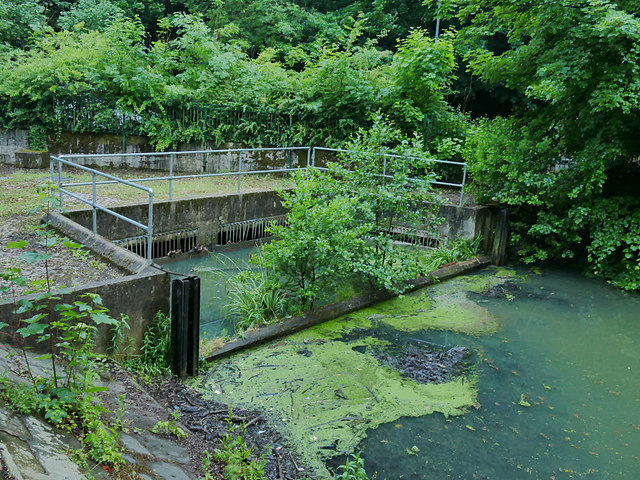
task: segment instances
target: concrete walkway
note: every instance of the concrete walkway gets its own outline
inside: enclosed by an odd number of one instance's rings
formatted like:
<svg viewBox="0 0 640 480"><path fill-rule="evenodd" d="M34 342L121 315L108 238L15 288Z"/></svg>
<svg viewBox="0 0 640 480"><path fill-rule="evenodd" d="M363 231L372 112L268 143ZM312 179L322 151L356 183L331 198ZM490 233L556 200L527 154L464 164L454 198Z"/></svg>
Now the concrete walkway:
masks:
<svg viewBox="0 0 640 480"><path fill-rule="evenodd" d="M126 464L118 474L105 472L102 467L93 463L80 468L71 458L72 452L81 448L80 442L70 434L53 427L37 416L20 414L11 410L4 401L0 401L0 479L31 480L79 480L83 479L106 480L110 478L119 478L149 480L191 480L196 478L191 474L193 468L188 452L176 439L149 432L158 422L169 420L166 410L129 377L117 379L112 378L106 385L109 389L102 401L113 419L118 407L118 396L124 399L124 415L121 421L125 427L120 439ZM14 348L0 344L0 374L5 374L10 381L25 382L26 371L22 354ZM47 374L48 361L35 360L36 355L30 354L30 365L35 375Z"/></svg>

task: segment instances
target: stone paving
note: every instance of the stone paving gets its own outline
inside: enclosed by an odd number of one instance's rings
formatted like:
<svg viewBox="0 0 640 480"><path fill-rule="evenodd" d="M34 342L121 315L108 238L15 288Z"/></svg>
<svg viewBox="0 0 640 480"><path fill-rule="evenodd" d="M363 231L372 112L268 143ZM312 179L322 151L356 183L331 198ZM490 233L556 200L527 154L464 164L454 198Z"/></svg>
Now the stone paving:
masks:
<svg viewBox="0 0 640 480"><path fill-rule="evenodd" d="M31 480L80 480L84 479L105 480L119 477L112 473L107 473L97 464L90 464L83 470L71 459L70 454L81 447L80 442L70 434L55 428L36 416L19 414L9 409L5 402L0 401L0 479ZM172 438L151 433L150 429L160 421L167 421L167 412L138 385L128 380L112 380L108 383L110 399L125 394L125 412L123 422L126 426L126 433L122 433L120 441L123 448L126 465L121 470L123 478L147 480L193 480L193 467L187 450ZM20 355L10 355L16 352L9 346L0 344L0 374L5 374L10 381L24 381L24 366ZM47 365L44 361L35 360L35 355L30 354L30 363L35 375L46 375ZM104 405L113 412L114 406L107 397Z"/></svg>

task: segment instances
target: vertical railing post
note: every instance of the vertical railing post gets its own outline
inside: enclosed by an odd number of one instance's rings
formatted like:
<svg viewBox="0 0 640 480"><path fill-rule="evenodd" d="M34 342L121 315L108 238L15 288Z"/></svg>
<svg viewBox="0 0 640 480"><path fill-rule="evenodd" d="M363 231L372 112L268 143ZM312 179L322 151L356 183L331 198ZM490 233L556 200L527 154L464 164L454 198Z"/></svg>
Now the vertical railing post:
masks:
<svg viewBox="0 0 640 480"><path fill-rule="evenodd" d="M387 160L387 159L386 155L383 155L383 178L386 178Z"/></svg>
<svg viewBox="0 0 640 480"><path fill-rule="evenodd" d="M126 134L125 130L126 126L126 115L127 114L123 113L122 120L122 154L123 152L122 161L122 167L126 166L126 157L123 155L126 154Z"/></svg>
<svg viewBox="0 0 640 480"><path fill-rule="evenodd" d="M311 159L311 147L307 147L307 169L310 165Z"/></svg>
<svg viewBox="0 0 640 480"><path fill-rule="evenodd" d="M59 208L61 212L63 209L63 201L62 180L62 163L60 159L58 159L58 178L59 200Z"/></svg>
<svg viewBox="0 0 640 480"><path fill-rule="evenodd" d="M242 151L240 151L238 157L238 170L237 177L238 175L237 188L237 192L239 195L241 191L241 187L242 167Z"/></svg>
<svg viewBox="0 0 640 480"><path fill-rule="evenodd" d="M92 174L92 230L94 235L97 234L97 211L96 204L97 200L96 189L96 174L94 171Z"/></svg>
<svg viewBox="0 0 640 480"><path fill-rule="evenodd" d="M153 198L154 194L152 189L149 189L149 201L148 214L147 237L147 263L150 264L152 263L152 250L153 228Z"/></svg>
<svg viewBox="0 0 640 480"><path fill-rule="evenodd" d="M170 157L169 172L169 177L170 175L169 182L169 200L171 201L172 200L172 196L173 176L174 156L174 153L171 153Z"/></svg>
<svg viewBox="0 0 640 480"><path fill-rule="evenodd" d="M316 149L315 145L312 150L311 161L311 166L315 168Z"/></svg>
<svg viewBox="0 0 640 480"><path fill-rule="evenodd" d="M465 162L463 170L463 176L461 184L461 189L459 205L461 207L463 204L464 195L465 187L467 172L467 165Z"/></svg>

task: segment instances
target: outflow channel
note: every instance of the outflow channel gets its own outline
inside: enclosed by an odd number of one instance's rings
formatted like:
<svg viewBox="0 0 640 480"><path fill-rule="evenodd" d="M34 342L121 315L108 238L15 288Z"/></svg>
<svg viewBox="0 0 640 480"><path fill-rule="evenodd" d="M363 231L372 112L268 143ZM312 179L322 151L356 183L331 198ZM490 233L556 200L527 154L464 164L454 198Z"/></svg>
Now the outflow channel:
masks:
<svg viewBox="0 0 640 480"><path fill-rule="evenodd" d="M599 479L635 479L640 468L640 322L640 296L615 290L605 284L561 269L489 268L375 306L216 362L194 385L211 398L237 406L261 408L298 449L320 478L328 478L329 469L342 461L345 454L360 450L369 474L379 479L478 479L495 480L588 478ZM399 369L403 351L447 351L452 345L467 348L467 363L443 383L419 383Z"/></svg>

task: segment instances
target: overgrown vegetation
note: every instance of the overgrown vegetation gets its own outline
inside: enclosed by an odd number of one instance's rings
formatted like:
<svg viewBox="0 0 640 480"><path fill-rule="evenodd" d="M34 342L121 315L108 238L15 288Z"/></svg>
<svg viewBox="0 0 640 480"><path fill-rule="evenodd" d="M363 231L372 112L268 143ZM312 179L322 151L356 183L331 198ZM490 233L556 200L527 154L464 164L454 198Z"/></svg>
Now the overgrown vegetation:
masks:
<svg viewBox="0 0 640 480"><path fill-rule="evenodd" d="M393 290L399 293L403 290L403 281L415 278L421 271L416 250L399 247L392 239L396 228L432 230L436 220L431 208L427 207L427 201L435 202L434 196L430 194L431 164L421 147L422 139L418 136L411 139L406 137L386 118L376 115L372 129L359 131L348 144L347 152L342 154L339 162L329 163L328 171L312 170L296 175L296 189L280 193L283 204L289 211L287 226L271 226L271 232L278 240L262 247L262 254L255 260L273 275L271 288L283 289L296 310L313 309L321 292L330 291L350 277L362 278L375 289Z"/></svg>
<svg viewBox="0 0 640 480"><path fill-rule="evenodd" d="M453 80L454 57L452 40L446 36L436 45L424 30L404 28L397 47L394 39L383 48L378 45L380 33L372 30L370 23L379 13L360 14L350 11L321 13L316 7L288 2L277 3L255 0L249 2L219 1L206 6L190 1L171 2L170 8L159 3L158 15L147 19L125 2L88 0L77 3L55 2L58 12L52 16L33 0L11 0L5 4L0 36L0 121L5 127L22 126L33 132L34 145L41 145L43 130L55 136L64 130L146 134L161 148L185 141L247 141L251 143L337 143L367 123L371 111L380 110L411 130L420 127L423 116L448 110L443 100ZM387 18L393 20L394 4L384 1Z"/></svg>
<svg viewBox="0 0 640 480"><path fill-rule="evenodd" d="M265 457L256 457L246 442L246 430L244 425L234 425L231 411L227 421L228 425L227 434L220 438L221 445L220 448L216 448L212 455L209 451L203 451L202 467L205 474L205 479L214 479L210 470L212 460L225 463L224 472L225 478L232 480L261 480L265 478L264 469L266 462Z"/></svg>
<svg viewBox="0 0 640 480"><path fill-rule="evenodd" d="M1 288L2 292L15 291L15 286L29 285L38 289L42 283L46 290L31 299L14 299L15 306L13 328L6 322L0 322L0 334L13 337L13 341L19 345L27 372L27 383L12 383L4 379L1 386L1 393L13 408L22 413L38 413L53 424L77 435L89 457L101 464L117 465L123 462L117 431L102 421L103 408L95 394L107 388L95 385L99 377L94 361L99 356L94 353L95 339L100 325L117 327L118 321L109 316L99 295L87 294L70 304L57 302L62 298L53 292L49 276L49 249L63 241L46 223L37 229L41 238L38 243L44 249L44 253L26 250L21 257L29 263L42 262L45 268L45 279L26 279L19 268L13 267L3 271L0 276L9 285ZM50 370L43 375L37 375L32 368L27 351L36 345L45 352L35 360L50 360ZM51 189L51 185L45 185L39 192L41 203L38 210L48 213L57 200ZM9 243L8 248L28 248L26 240ZM80 245L64 240L65 247L78 249Z"/></svg>
<svg viewBox="0 0 640 480"><path fill-rule="evenodd" d="M457 39L459 50L469 61L474 74L484 81L502 83L520 95L521 105L512 117L481 121L470 133L465 152L479 200L498 202L512 210L512 242L525 262L576 259L595 275L608 279L621 288L636 290L640 287L640 233L637 222L640 206L637 190L640 179L640 140L636 133L639 127L640 53L636 47L640 39L640 22L637 4L626 2L600 2L569 0L532 4L478 0L463 4L443 2L463 25ZM484 40L499 37L507 39L506 47L496 51Z"/></svg>
<svg viewBox="0 0 640 480"><path fill-rule="evenodd" d="M145 378L161 375L169 373L171 357L170 342L171 320L169 316L159 311L153 319L144 333L143 342L139 354L126 357L123 363L126 367L139 373Z"/></svg>

